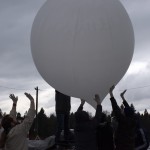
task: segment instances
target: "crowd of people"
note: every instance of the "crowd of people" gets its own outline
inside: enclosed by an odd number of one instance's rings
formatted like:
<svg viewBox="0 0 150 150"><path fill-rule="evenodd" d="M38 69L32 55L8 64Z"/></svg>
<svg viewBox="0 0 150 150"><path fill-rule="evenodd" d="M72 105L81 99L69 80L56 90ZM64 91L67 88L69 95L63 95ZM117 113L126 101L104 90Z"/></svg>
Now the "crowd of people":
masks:
<svg viewBox="0 0 150 150"><path fill-rule="evenodd" d="M113 93L115 86L113 85L109 90L110 100L112 107L112 115L111 122L106 119L106 115L103 112L100 98L98 94L95 95L94 101L95 101L97 105L96 112L94 117L90 117L89 113L83 110L84 104L85 104L85 100L81 99L81 103L79 107L75 113L75 127L74 131L75 135L75 149L78 150L147 150L149 146L149 141L144 130L141 126L140 123L138 116L135 112L135 111L128 103L125 99L124 95L126 92L126 90L121 93L120 96L121 96L123 105L120 108L117 103ZM69 118L67 116L67 121L65 121L65 115L69 116L70 106L70 98L66 95L63 94L59 92L59 97L58 99L58 94L56 90L56 110L59 105L59 101L61 98L61 103L66 104L64 105L63 106L63 111L61 111L62 127L61 129L59 125L60 121L60 119L58 116L58 123L57 121L58 127L58 132L61 133L62 129L64 129L64 141L67 142L69 133L68 135L69 128L62 128L64 127L62 126L68 127L68 120ZM56 144L60 144L59 138L56 133Z"/></svg>
<svg viewBox="0 0 150 150"><path fill-rule="evenodd" d="M101 100L98 94L95 94L94 100L97 105L95 116L91 117L88 112L83 109L84 108L85 100L81 99L81 103L76 112L75 113L75 127L74 131L75 143L75 149L78 150L147 150L149 146L149 142L145 133L141 126L139 121L138 116L133 108L129 105L124 96L126 92L126 90L121 93L120 95L122 99L123 106L119 107L117 103L113 93L115 86L113 85L109 90L110 100L112 107L112 117L110 122L106 118L106 114L102 110ZM35 108L34 99L29 93L25 93L25 95L30 101L30 107L26 116L20 124L16 119L16 109L18 97L13 94L9 96L13 103L12 108L9 114L4 116L1 121L1 127L0 125L1 130L0 139L0 150L28 150L27 136L34 119L35 115ZM55 136L55 143L59 146L63 142L67 145L69 145L70 132L69 127L69 118L71 107L71 100L70 96L68 96L56 90L55 93L55 100L56 104L55 106L57 121L57 130ZM62 131L64 131L63 140L61 138Z"/></svg>

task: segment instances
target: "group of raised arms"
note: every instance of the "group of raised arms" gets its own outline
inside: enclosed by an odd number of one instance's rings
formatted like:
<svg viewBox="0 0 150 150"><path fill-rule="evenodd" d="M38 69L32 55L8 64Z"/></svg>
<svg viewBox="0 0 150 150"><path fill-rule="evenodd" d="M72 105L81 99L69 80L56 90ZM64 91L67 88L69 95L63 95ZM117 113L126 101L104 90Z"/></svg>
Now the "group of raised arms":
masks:
<svg viewBox="0 0 150 150"><path fill-rule="evenodd" d="M110 100L112 107L112 116L111 121L108 121L105 113L102 112L101 100L98 94L95 95L94 100L97 105L95 116L91 117L88 112L84 111L83 107L85 103L85 100L81 99L81 103L79 107L75 113L75 126L74 130L75 138L75 149L78 150L147 150L149 146L149 142L145 133L140 124L139 117L135 112L134 108L129 105L124 96L127 90L123 91L120 95L122 99L122 105L120 108L117 103L113 93L115 86L113 85L109 90ZM59 146L60 142L60 137L62 129L64 129L64 141L68 142L69 136L69 128L68 123L70 108L70 97L61 93L57 91L55 97L56 103L56 107L57 125L58 123L55 141Z"/></svg>
<svg viewBox="0 0 150 150"><path fill-rule="evenodd" d="M16 108L18 100L18 97L13 94L9 94L11 95L9 96L13 103L12 108L9 114L4 116L2 119L1 124L3 128L3 130L0 137L0 149L5 150L28 150L28 145L27 136L30 128L34 119L35 113L35 107L34 98L28 93L24 93L26 97L30 100L30 107L27 114L22 123L18 123L16 119Z"/></svg>
<svg viewBox="0 0 150 150"><path fill-rule="evenodd" d="M95 93L94 100L97 105L96 110L94 117L91 117L88 112L83 110L84 105L86 100L81 99L81 103L76 112L75 113L75 122L74 135L75 143L74 141L75 150L147 150L149 146L149 142L147 142L147 138L145 133L140 124L138 116L133 108L129 105L124 96L127 90L123 91L120 95L122 99L122 107L119 107L117 103L113 93L115 86L113 85L109 90L110 100L112 107L112 111L113 117L112 115L111 121L108 121L106 115L102 110L101 100L98 94ZM24 93L26 97L30 100L30 107L27 114L22 122L18 123L16 119L16 108L18 100L18 97L13 94L9 96L13 103L12 108L9 115L5 115L2 119L1 123L3 130L0 136L0 150L28 150L28 145L27 136L33 122L36 113L35 108L34 98L28 93ZM69 118L71 106L70 101L70 97L57 91L56 90L55 97L55 106L57 121L57 130L55 136L55 142L56 146L60 144L61 140L60 138L62 130L64 130L64 138L65 142L69 141L70 132L69 127Z"/></svg>

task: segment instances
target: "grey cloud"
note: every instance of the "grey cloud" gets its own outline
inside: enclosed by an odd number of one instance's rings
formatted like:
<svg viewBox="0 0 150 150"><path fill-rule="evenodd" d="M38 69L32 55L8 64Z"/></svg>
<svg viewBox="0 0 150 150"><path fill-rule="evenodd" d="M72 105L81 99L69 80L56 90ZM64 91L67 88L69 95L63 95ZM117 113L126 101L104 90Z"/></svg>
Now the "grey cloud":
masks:
<svg viewBox="0 0 150 150"><path fill-rule="evenodd" d="M150 1L147 0L143 1L139 1L135 0L131 1L127 0L123 0L120 2L122 2L126 9L129 14L130 17L133 25L135 35L135 39L136 57L139 61L142 57L140 57L141 53L143 55L150 53L149 52L145 47L150 47L149 41L150 39L150 6Z"/></svg>
<svg viewBox="0 0 150 150"><path fill-rule="evenodd" d="M140 72L137 74L128 75L125 80L124 79L120 85L119 83L119 89L124 90L124 89L128 89L127 94L128 92L128 97L129 101L140 101L146 98L146 99L150 99L150 91L149 93L150 86L149 75L150 77L150 72L146 73L148 72Z"/></svg>

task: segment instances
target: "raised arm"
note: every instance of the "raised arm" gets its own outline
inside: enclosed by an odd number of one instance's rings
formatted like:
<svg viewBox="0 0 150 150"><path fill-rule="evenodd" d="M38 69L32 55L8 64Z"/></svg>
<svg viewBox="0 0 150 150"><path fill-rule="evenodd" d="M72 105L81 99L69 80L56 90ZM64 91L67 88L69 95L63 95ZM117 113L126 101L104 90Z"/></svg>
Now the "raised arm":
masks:
<svg viewBox="0 0 150 150"><path fill-rule="evenodd" d="M96 113L95 114L95 118L99 119L100 122L102 111L101 101L99 95L97 94L95 94L95 98L94 99L97 104Z"/></svg>
<svg viewBox="0 0 150 150"><path fill-rule="evenodd" d="M111 88L110 86L109 92L110 96L110 99L112 106L113 111L117 109L120 109L114 97L114 96L113 92L115 88L114 84Z"/></svg>
<svg viewBox="0 0 150 150"><path fill-rule="evenodd" d="M123 101L124 106L126 107L130 107L125 98L124 95L125 94L127 90L124 90L120 95Z"/></svg>
<svg viewBox="0 0 150 150"><path fill-rule="evenodd" d="M24 93L26 96L30 101L30 109L31 109L35 110L35 106L34 99L31 95L32 94L26 93Z"/></svg>
<svg viewBox="0 0 150 150"><path fill-rule="evenodd" d="M23 133L27 134L31 126L34 119L35 113L35 107L34 98L28 93L24 93L26 96L30 101L30 107L26 116L23 122L19 125L18 129L20 129L20 131L25 132Z"/></svg>
<svg viewBox="0 0 150 150"><path fill-rule="evenodd" d="M10 93L9 98L12 99L13 103L12 108L10 112L10 116L14 118L13 119L17 120L16 119L16 109L18 98L18 97L13 94L11 94Z"/></svg>
<svg viewBox="0 0 150 150"><path fill-rule="evenodd" d="M121 110L116 101L113 94L113 89L114 91L115 87L114 85L109 89L110 99L112 106L113 111L117 119L120 119L122 115L121 112Z"/></svg>
<svg viewBox="0 0 150 150"><path fill-rule="evenodd" d="M85 100L81 99L80 98L81 102L81 103L77 110L77 112L80 111L84 110L83 109L83 105L85 104Z"/></svg>

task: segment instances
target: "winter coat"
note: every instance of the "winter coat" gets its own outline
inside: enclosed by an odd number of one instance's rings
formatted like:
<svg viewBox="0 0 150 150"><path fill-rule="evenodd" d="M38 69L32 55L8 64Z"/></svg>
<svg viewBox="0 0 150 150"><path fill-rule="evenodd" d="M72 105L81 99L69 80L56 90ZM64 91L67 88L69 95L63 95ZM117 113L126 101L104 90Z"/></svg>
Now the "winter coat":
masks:
<svg viewBox="0 0 150 150"><path fill-rule="evenodd" d="M97 130L97 135L98 149L101 150L114 150L114 146L113 133L113 129L110 124L109 122L103 122L105 123L100 123Z"/></svg>
<svg viewBox="0 0 150 150"><path fill-rule="evenodd" d="M35 109L31 108L30 108L26 117L21 124L19 124L12 128L9 132L7 136L7 139L5 145L5 150L28 150L27 135L32 124L35 114ZM14 116L13 113L15 112L10 112L10 115Z"/></svg>
<svg viewBox="0 0 150 150"><path fill-rule="evenodd" d="M76 148L76 150L98 150L98 147L96 133L98 125L100 121L99 118L100 120L100 114L101 116L102 109L101 105L97 105L97 108L95 116L91 121L88 117L89 116L85 114L88 112L82 111L83 107L80 106L78 110L75 114L76 123L75 132Z"/></svg>
<svg viewBox="0 0 150 150"><path fill-rule="evenodd" d="M114 136L115 140L114 138L116 149L114 150L134 150L135 137L136 121L136 120L134 116L135 115L128 117L124 114L122 114L121 110L117 104L115 99L114 98L113 96L112 98L110 98L112 105L113 111L117 120L118 124L118 126L115 132Z"/></svg>

